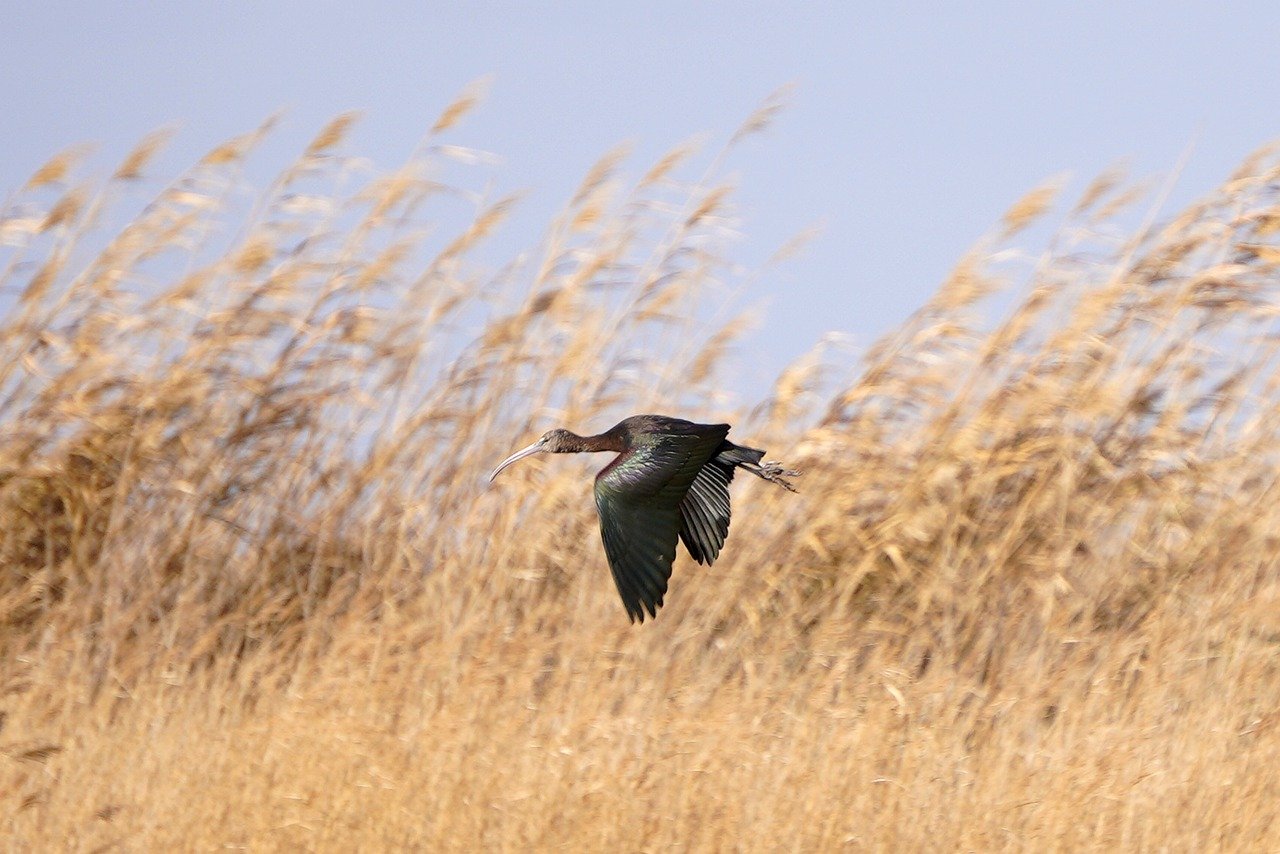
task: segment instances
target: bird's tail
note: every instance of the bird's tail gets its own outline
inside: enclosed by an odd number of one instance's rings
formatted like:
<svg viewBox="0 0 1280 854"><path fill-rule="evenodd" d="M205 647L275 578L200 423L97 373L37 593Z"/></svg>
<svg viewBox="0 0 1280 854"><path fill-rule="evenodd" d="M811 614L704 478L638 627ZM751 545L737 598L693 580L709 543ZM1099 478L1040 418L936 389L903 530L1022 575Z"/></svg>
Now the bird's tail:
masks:
<svg viewBox="0 0 1280 854"><path fill-rule="evenodd" d="M763 461L764 451L757 449L734 445L726 441L727 448L723 448L717 456L717 459L747 471L762 479L781 486L791 492L796 492L795 487L785 478L801 476L799 471L787 469L779 461Z"/></svg>

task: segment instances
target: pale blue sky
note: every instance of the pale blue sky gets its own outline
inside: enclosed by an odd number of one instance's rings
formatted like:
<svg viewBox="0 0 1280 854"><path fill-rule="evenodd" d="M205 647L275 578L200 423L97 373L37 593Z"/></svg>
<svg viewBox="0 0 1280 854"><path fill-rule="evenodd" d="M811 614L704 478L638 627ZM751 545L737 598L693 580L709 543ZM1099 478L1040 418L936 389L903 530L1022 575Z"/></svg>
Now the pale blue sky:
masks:
<svg viewBox="0 0 1280 854"><path fill-rule="evenodd" d="M745 239L737 256L750 264L820 218L826 229L804 255L754 281L745 297L770 305L765 327L744 354L749 367L773 373L827 330L843 330L865 344L916 309L964 250L1022 193L1051 175L1070 171L1079 182L1127 157L1139 174L1168 172L1191 144L1195 148L1173 198L1182 202L1209 190L1251 149L1280 135L1280 3L1077 3L888 4L496 3L433 7L425 3L8 3L0 18L0 194L14 188L53 152L77 141L98 143L101 164L112 164L149 130L176 122L181 131L166 162L176 168L283 107L282 152L296 151L324 121L347 109L365 112L351 148L386 166L402 161L446 102L477 76L496 75L488 98L457 139L502 154L498 190L533 188L515 245L534 245L546 211L564 199L593 160L620 141L635 140L640 165L700 130L726 137L764 96L789 81L799 87L778 125L734 154L730 168L741 175Z"/></svg>

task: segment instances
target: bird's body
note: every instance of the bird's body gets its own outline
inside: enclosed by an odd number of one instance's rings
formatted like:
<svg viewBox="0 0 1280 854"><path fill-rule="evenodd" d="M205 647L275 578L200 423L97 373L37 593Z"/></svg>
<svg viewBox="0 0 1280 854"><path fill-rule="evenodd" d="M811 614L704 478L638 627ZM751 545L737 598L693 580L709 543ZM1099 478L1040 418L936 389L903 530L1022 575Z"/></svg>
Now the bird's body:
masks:
<svg viewBox="0 0 1280 854"><path fill-rule="evenodd" d="M618 454L596 477L594 490L604 546L612 574L630 619L643 621L646 609L652 618L663 602L678 540L683 541L690 555L699 563L711 564L718 556L728 534L731 513L728 488L737 467L792 490L784 477L798 474L763 461L764 451L735 445L727 439L729 424L706 425L661 415L639 415L625 419L603 434L583 437L562 429L549 431L539 441L506 459L491 476L517 460L537 452L569 453L611 451Z"/></svg>

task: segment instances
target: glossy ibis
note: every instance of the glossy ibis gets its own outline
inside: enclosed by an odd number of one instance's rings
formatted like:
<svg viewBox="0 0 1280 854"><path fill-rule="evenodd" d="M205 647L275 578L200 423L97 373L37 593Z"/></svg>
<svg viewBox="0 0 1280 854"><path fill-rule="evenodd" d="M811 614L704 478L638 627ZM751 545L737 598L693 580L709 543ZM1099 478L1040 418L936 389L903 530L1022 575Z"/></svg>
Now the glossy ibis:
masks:
<svg viewBox="0 0 1280 854"><path fill-rule="evenodd" d="M604 433L583 437L564 429L552 429L531 445L511 455L493 471L490 481L511 464L535 453L615 452L619 454L596 477L594 491L605 551L614 580L630 619L643 622L646 609L652 618L663 603L679 538L695 561L710 565L718 556L728 533L731 513L728 486L737 467L795 492L785 477L799 475L775 462L763 462L764 451L734 444L726 439L729 424L706 425L661 415L639 415L625 419Z"/></svg>

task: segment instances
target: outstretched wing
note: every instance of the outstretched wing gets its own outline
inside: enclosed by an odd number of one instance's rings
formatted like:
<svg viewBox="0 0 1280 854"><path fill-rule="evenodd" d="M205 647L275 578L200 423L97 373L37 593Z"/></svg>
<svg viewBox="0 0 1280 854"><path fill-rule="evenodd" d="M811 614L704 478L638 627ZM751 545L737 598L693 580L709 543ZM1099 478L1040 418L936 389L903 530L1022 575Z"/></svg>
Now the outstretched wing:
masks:
<svg viewBox="0 0 1280 854"><path fill-rule="evenodd" d="M728 534L731 514L728 487L733 475L733 466L719 463L713 458L701 467L680 505L680 538L694 560L701 564L712 564L718 556Z"/></svg>
<svg viewBox="0 0 1280 854"><path fill-rule="evenodd" d="M728 431L728 425L699 425L681 422L668 433L643 435L632 449L621 454L596 477L595 494L603 542L613 578L631 620L643 622L646 609L652 618L663 603L681 525L681 504L702 467L716 451Z"/></svg>
<svg viewBox="0 0 1280 854"><path fill-rule="evenodd" d="M724 440L715 454L699 471L680 506L681 521L680 536L691 556L699 563L712 564L718 556L728 534L731 518L731 511L728 484L732 481L736 465L758 463L765 453L756 449L739 446Z"/></svg>

